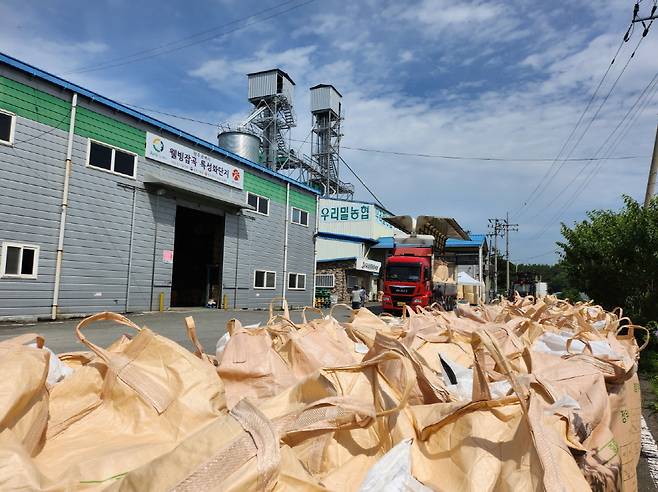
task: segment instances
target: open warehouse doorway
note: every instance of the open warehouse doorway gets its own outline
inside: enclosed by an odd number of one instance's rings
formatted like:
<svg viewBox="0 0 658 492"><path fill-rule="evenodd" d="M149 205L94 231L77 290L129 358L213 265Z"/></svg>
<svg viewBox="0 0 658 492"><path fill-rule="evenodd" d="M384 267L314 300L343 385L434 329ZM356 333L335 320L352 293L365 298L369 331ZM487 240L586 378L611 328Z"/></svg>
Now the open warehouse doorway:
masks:
<svg viewBox="0 0 658 492"><path fill-rule="evenodd" d="M216 306L221 307L222 265L224 242L224 216L217 215L188 208L178 205L176 213L174 247L174 257L171 294L171 306L176 307L182 307L205 306L210 300L214 300Z"/></svg>

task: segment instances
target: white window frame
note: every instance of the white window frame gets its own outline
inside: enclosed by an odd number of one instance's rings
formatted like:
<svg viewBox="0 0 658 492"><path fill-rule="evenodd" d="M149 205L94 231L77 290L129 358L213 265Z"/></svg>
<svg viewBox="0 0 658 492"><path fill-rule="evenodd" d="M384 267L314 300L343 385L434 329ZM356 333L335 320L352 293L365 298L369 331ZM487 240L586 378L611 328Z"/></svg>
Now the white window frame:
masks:
<svg viewBox="0 0 658 492"><path fill-rule="evenodd" d="M335 288L335 274L331 273L333 274L316 274L316 288ZM320 282L318 282L318 277L331 277L331 285L329 286L324 285L320 285Z"/></svg>
<svg viewBox="0 0 658 492"><path fill-rule="evenodd" d="M138 154L94 139L88 138L86 162L86 167L94 170L108 173L113 175L135 180L137 175L138 158ZM105 147L112 149L111 164L111 169L109 170L95 166L90 163L90 158L91 144L92 142ZM120 173L114 171L115 157L117 150L133 156L134 160L134 171L132 176Z"/></svg>
<svg viewBox="0 0 658 492"><path fill-rule="evenodd" d="M291 223L298 225L304 226L305 227L309 227L308 223L310 218L310 215L308 211L297 207L291 207L291 212L290 219ZM301 212L305 212L307 217L307 223L305 224L302 222L298 222L294 221L294 211L296 210L300 212L300 221L301 219Z"/></svg>
<svg viewBox="0 0 658 492"><path fill-rule="evenodd" d="M253 285L254 289L265 290L272 290L276 289L277 278L276 271L272 271L256 269L254 271ZM264 272L264 286L260 287L256 285L256 273L258 272ZM267 274L269 273L273 273L274 275L274 286L270 287L267 287Z"/></svg>
<svg viewBox="0 0 658 492"><path fill-rule="evenodd" d="M38 275L38 268L40 247L36 245L30 244L12 242L4 241L0 251L0 278L23 279L36 279ZM19 265L19 273L15 274L6 273L6 265L7 251L8 247L20 248ZM20 269L22 269L23 249L29 249L34 250L34 255L33 270L32 274L24 274L20 273Z"/></svg>
<svg viewBox="0 0 658 492"><path fill-rule="evenodd" d="M258 198L256 209L251 211L264 216L269 216L270 208L270 198L251 192L247 192L246 195L246 203L249 204L249 195L252 195ZM261 199L266 200L267 200L267 213L263 213L258 210L258 206L260 202Z"/></svg>
<svg viewBox="0 0 658 492"><path fill-rule="evenodd" d="M307 286L306 278L306 274L302 273L299 273L289 272L288 277L288 290L297 290L301 291L306 290L306 284ZM295 275L295 287L290 287L290 277L291 275ZM304 276L304 287L302 288L298 287L299 284L299 280L298 282L300 276Z"/></svg>
<svg viewBox="0 0 658 492"><path fill-rule="evenodd" d="M6 110L0 108L0 113L2 113L11 116L10 131L9 140L4 140L0 138L0 144L10 146L14 146L15 134L16 121L17 119L16 114Z"/></svg>

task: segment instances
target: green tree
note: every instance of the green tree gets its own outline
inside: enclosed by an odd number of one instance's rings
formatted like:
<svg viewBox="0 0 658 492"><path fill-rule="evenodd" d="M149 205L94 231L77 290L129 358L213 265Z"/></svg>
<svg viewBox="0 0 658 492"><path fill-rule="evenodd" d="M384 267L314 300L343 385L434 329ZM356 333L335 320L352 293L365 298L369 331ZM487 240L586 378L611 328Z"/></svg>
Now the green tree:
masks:
<svg viewBox="0 0 658 492"><path fill-rule="evenodd" d="M630 197L624 196L624 207L618 212L607 210L595 210L587 213L588 219L576 224L571 228L562 223L561 231L565 241L557 243L562 249L562 261L571 285L584 292L596 302L609 309L619 306L637 323L645 324L651 320L658 320L658 199L654 199L646 209Z"/></svg>

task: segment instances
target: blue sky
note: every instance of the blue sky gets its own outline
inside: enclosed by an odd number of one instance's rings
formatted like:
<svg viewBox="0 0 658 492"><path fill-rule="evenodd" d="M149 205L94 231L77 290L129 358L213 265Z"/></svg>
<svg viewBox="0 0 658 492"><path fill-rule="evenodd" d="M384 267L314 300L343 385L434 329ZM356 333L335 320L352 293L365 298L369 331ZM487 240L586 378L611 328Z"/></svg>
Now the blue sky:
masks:
<svg viewBox="0 0 658 492"><path fill-rule="evenodd" d="M344 146L413 153L510 158L555 158L619 45L632 13L633 1L610 0L605 2L529 1L368 0L359 2L315 1L295 8L305 0L272 1L220 0L171 2L113 0L104 1L31 2L6 0L0 4L0 50L119 101L213 123L239 122L249 114L245 73L277 66L287 71L296 82L295 106L298 120L292 139L305 140L311 128L308 88L317 83L333 83L345 97ZM521 206L550 167L552 162L452 160L370 153L344 149L341 154L389 208L400 214L430 214L452 216L472 232L485 232L488 218L509 213L521 230L512 236L513 261L554 261L554 242L559 239L559 223L581 220L590 208L619 208L622 192L642 200L652 149L658 103L653 97L613 150L611 156L640 156L629 160L609 159L598 165L567 161L541 195ZM658 26L653 26L600 113L576 149L566 148L571 157L593 157L658 69ZM624 45L593 107L597 108L639 39L639 31ZM214 126L153 114L159 118L214 142L217 131ZM138 51L138 58L193 42L192 46L125 64ZM286 13L260 23L260 18L289 9ZM357 186L358 197L370 199L366 191ZM99 65L117 63L117 67L95 70ZM650 0L644 0L641 11L650 9ZM265 10L260 16L234 22ZM598 155L607 156L607 146Z"/></svg>

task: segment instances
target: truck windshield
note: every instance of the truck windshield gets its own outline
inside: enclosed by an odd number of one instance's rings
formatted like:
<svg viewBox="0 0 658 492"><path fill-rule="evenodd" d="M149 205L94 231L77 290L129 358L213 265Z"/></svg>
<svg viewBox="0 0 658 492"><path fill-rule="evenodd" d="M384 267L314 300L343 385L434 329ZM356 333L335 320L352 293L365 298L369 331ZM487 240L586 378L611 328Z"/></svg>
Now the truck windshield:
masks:
<svg viewBox="0 0 658 492"><path fill-rule="evenodd" d="M420 264L388 264L386 271L386 280L394 280L408 282L416 282L420 280Z"/></svg>

